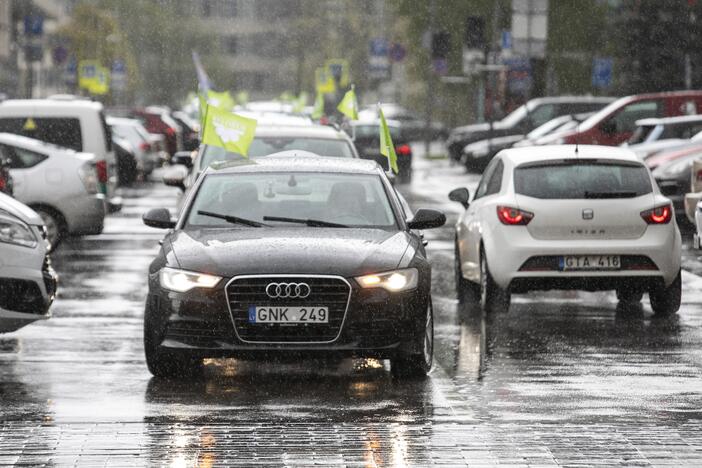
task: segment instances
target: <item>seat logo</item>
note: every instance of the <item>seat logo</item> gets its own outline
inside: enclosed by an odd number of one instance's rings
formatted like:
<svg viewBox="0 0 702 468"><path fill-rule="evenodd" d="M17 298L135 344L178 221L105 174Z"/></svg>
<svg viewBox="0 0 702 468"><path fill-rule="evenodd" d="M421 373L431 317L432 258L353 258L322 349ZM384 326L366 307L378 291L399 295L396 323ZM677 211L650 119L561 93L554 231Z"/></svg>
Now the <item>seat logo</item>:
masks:
<svg viewBox="0 0 702 468"><path fill-rule="evenodd" d="M291 299L295 298L302 299L307 298L311 293L311 287L306 283L276 283L275 282L267 284L265 291L268 297L274 299Z"/></svg>
<svg viewBox="0 0 702 468"><path fill-rule="evenodd" d="M592 220L594 217L594 211L591 209L584 209L582 212L582 219L585 220Z"/></svg>

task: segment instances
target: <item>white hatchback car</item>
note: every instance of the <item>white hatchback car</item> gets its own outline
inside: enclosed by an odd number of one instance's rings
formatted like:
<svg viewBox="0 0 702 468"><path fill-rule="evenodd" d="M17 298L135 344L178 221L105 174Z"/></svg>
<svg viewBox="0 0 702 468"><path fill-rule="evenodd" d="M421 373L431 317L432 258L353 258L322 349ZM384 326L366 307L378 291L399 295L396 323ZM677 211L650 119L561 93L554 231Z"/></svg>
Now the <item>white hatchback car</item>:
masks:
<svg viewBox="0 0 702 468"><path fill-rule="evenodd" d="M56 292L57 278L51 266L48 255L48 245L44 238L44 228L40 216L28 207L4 194L0 193L0 333L11 332L35 321L49 318L49 308Z"/></svg>
<svg viewBox="0 0 702 468"><path fill-rule="evenodd" d="M97 159L92 153L81 153L37 140L13 134L0 133L0 151L9 161L9 167L14 183L14 198L34 209L42 218L47 230L49 242L55 247L64 235L75 235L98 234L103 230L105 214L104 194L98 193Z"/></svg>
<svg viewBox="0 0 702 468"><path fill-rule="evenodd" d="M652 308L656 314L667 315L678 311L681 299L681 238L670 200L662 196L650 172L631 151L620 148L591 146L546 146L507 149L499 153L486 168L472 203L466 188L455 189L448 195L451 200L462 203L466 209L456 225L456 275L459 298L466 299L479 291L481 305L487 313L508 309L511 293L553 289L616 290L621 302L639 302L644 292L649 293Z"/></svg>

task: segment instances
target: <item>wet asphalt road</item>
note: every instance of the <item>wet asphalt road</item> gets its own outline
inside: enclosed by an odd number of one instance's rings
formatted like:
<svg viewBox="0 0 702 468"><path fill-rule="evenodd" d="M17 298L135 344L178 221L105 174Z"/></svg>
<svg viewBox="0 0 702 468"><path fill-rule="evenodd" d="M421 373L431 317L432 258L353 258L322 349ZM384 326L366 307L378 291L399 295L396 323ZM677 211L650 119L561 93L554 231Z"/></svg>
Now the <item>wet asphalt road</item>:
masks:
<svg viewBox="0 0 702 468"><path fill-rule="evenodd" d="M433 293L436 317L436 367L425 382L394 381L386 363L376 361L310 362L280 365L221 360L208 362L205 379L192 382L159 381L151 378L144 364L141 334L146 269L163 234L142 225L139 216L150 207L174 207L176 191L152 182L127 191L124 211L109 218L103 235L65 241L53 258L60 277L60 294L49 320L0 337L0 464L63 466L246 466L313 465L388 466L467 465L474 466L635 465L702 466L702 277L684 273L683 307L677 318L654 320L646 300L639 309L619 310L612 293L545 293L517 296L509 313L487 320L474 310L460 308L454 298L452 225L461 208L445 200L447 191L461 184L474 190L478 176L467 176L443 162L417 161L413 183L401 188L414 207L427 206L448 210L448 227L427 233L434 270ZM696 254L686 251L686 268L700 272Z"/></svg>

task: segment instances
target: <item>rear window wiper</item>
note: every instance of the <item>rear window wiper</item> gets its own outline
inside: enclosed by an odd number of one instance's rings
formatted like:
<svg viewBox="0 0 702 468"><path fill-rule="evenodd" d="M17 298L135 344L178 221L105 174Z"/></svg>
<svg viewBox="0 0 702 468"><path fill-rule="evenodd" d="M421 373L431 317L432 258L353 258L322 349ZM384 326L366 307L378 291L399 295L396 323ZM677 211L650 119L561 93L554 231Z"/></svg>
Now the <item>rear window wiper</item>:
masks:
<svg viewBox="0 0 702 468"><path fill-rule="evenodd" d="M345 228L350 227L347 225L319 220L311 219L303 219L283 217L271 216L264 216L262 220L267 221L286 222L291 223L304 224L311 227L330 227Z"/></svg>
<svg viewBox="0 0 702 468"><path fill-rule="evenodd" d="M230 223L235 224L239 224L251 227L258 227L269 226L269 225L252 220L247 219L234 216L216 213L211 212L207 211L199 210L196 212L200 215L221 219Z"/></svg>
<svg viewBox="0 0 702 468"><path fill-rule="evenodd" d="M598 199L621 198L633 198L637 196L637 193L633 191L611 191L607 192L585 191L584 198L589 199Z"/></svg>

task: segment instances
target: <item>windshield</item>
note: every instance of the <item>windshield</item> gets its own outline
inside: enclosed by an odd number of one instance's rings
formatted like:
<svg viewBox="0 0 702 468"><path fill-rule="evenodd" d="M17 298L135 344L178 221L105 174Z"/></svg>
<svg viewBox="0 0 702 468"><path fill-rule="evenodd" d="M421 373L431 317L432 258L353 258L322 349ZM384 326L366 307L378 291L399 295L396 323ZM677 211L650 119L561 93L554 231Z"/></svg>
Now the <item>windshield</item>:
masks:
<svg viewBox="0 0 702 468"><path fill-rule="evenodd" d="M637 164L627 164L599 161L581 161L568 160L564 161L551 161L525 166L517 167L514 172L514 183L515 193L531 197L543 199L621 198L630 198L640 196L652 192L652 187L648 171L644 166Z"/></svg>
<svg viewBox="0 0 702 468"><path fill-rule="evenodd" d="M294 150L307 151L322 156L328 157L353 158L355 154L347 141L342 139L307 138L301 137L256 137L249 148L248 157L252 159L283 151ZM205 146L202 151L200 167L204 168L218 161L242 160L243 156L237 153L227 152L224 148L212 146Z"/></svg>
<svg viewBox="0 0 702 468"><path fill-rule="evenodd" d="M237 224L211 215L203 215L202 212L240 218L273 227L291 227L303 225L266 219L276 217L303 221L309 220L355 227L390 229L398 227L386 192L379 176L371 175L319 173L258 173L254 174L209 174L201 185L189 209L184 228L193 227L231 227Z"/></svg>
<svg viewBox="0 0 702 468"><path fill-rule="evenodd" d="M527 104L524 104L516 109L512 112L503 118L500 124L506 127L513 127L515 126L527 117Z"/></svg>

